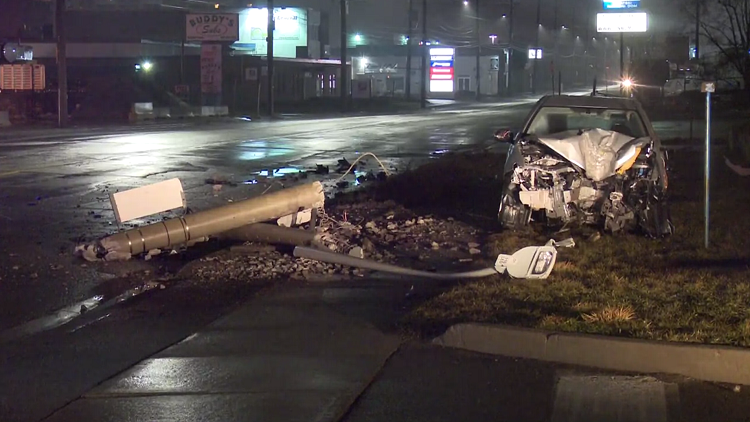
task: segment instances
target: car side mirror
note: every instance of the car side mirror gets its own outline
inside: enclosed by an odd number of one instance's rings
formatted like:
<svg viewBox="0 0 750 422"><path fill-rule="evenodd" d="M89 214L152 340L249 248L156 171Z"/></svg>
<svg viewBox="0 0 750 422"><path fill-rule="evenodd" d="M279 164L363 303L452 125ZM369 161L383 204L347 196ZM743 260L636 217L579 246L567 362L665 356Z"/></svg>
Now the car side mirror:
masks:
<svg viewBox="0 0 750 422"><path fill-rule="evenodd" d="M499 142L503 142L510 143L513 141L515 134L511 131L507 129L498 129L494 134L495 139Z"/></svg>

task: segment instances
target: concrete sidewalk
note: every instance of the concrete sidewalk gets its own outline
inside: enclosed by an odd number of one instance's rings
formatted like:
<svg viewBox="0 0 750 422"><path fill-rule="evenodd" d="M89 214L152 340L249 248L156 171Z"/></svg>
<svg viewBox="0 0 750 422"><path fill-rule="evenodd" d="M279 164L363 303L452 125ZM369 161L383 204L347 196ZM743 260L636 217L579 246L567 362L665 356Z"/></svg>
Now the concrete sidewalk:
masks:
<svg viewBox="0 0 750 422"><path fill-rule="evenodd" d="M682 378L623 375L521 359L486 355L414 342L402 344L398 336L382 333L392 330L394 322L421 297L435 293L430 286L374 281L351 282L288 288L254 300L196 334L108 380L44 420L54 422L105 421L210 421L233 422L341 421L350 422L389 421L431 422L442 421L638 421L661 422L684 421L708 422L745 421L750 412L750 394Z"/></svg>
<svg viewBox="0 0 750 422"><path fill-rule="evenodd" d="M246 306L214 323L205 329L102 384L47 419L51 421L167 421L337 421L341 417L376 375L386 360L399 347L400 339L382 333L373 327L342 316L327 308L321 301L321 292L299 289L252 301Z"/></svg>

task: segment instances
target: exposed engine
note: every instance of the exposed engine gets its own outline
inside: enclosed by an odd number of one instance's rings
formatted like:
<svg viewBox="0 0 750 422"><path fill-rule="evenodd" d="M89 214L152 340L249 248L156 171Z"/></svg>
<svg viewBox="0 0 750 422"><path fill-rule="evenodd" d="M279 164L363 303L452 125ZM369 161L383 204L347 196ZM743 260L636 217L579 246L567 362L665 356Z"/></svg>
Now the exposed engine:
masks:
<svg viewBox="0 0 750 422"><path fill-rule="evenodd" d="M664 160L659 154L654 154L649 140L636 140L617 133L597 129L558 139L531 140L518 145L524 163L517 162L507 187L514 197L530 211L524 214L527 219L544 219L554 222L570 223L574 221L601 226L606 231L615 233L641 228L650 235L657 236L671 233L672 229L665 207L661 206L663 189L658 188L659 174L666 174L657 170L657 160ZM513 218L501 215L507 222L513 220L517 225L519 212L507 210ZM504 207L511 205L504 199Z"/></svg>

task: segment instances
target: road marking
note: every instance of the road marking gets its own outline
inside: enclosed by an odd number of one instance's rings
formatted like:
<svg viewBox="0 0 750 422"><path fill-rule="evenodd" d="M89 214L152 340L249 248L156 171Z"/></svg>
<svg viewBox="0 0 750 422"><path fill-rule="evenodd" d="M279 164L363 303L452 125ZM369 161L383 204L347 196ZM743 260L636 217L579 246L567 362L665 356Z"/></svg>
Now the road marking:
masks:
<svg viewBox="0 0 750 422"><path fill-rule="evenodd" d="M12 171L1 173L0 174L0 178L14 175L19 174L22 172L19 170L14 170L16 171Z"/></svg>

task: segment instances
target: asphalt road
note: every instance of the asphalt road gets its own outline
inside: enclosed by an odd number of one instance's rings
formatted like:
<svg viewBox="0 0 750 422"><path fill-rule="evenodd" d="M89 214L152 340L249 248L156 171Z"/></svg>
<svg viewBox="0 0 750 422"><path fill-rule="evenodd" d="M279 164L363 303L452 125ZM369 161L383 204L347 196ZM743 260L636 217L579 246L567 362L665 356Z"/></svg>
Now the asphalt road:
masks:
<svg viewBox="0 0 750 422"><path fill-rule="evenodd" d="M177 177L182 181L190 208L203 209L258 194L273 182L242 184L275 169L307 169L320 164L334 167L343 156L352 161L363 152L376 153L388 167L398 170L449 151L459 151L492 144L491 135L496 128L517 126L530 108L531 101L509 105L432 111L424 114L251 122L242 120L156 124L137 127L0 132L0 336L0 413L9 421L37 421L105 379L190 334L257 292L264 286L187 284L149 292L119 304L110 303L116 295L178 268L190 255L155 262L87 263L72 254L75 244L117 231L107 194ZM238 182L216 192L207 178Z"/></svg>
<svg viewBox="0 0 750 422"><path fill-rule="evenodd" d="M259 171L280 168L305 169L321 164L335 168L337 160L346 157L352 162L361 152L374 152L388 166L399 168L444 152L471 148L488 143L495 128L518 123L529 107L519 106L506 109L490 108L436 111L426 114L264 122L231 121L158 125L124 131L116 130L73 130L60 136L55 131L21 132L0 141L0 238L4 239L0 247L0 331L94 296L94 288L106 279L122 275L128 265L87 265L73 258L72 251L76 243L117 231L108 197L110 193L177 177L182 180L190 208L203 209L256 194L264 185L243 185L223 190L216 196L207 179L220 179L241 182L254 179Z"/></svg>

